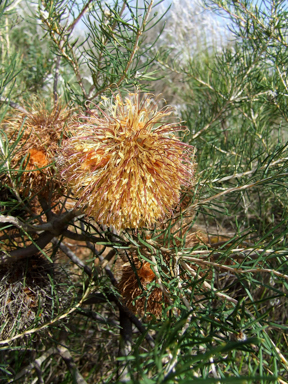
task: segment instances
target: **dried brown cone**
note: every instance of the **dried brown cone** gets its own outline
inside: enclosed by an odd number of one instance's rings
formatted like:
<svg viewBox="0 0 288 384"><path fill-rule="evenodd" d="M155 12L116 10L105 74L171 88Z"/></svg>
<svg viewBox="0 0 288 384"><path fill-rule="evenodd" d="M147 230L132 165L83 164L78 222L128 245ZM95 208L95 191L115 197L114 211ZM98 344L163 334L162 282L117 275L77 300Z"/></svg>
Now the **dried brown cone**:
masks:
<svg viewBox="0 0 288 384"><path fill-rule="evenodd" d="M157 318L161 317L163 309L168 306L168 300L161 289L157 287L148 290L148 284L156 280L156 277L149 262L141 260L134 254L131 255L132 263L127 263L122 266L122 276L119 285L119 290L123 298L126 305L134 312L141 316L152 314ZM207 236L202 231L198 230L186 234L185 247L188 248L198 245L204 245L208 243ZM170 259L174 257L172 253L162 252L162 256L168 266L170 263ZM190 280L190 277L185 274L182 274L181 279ZM163 240L160 236L157 240L158 240L160 246ZM180 245L179 240L176 240L176 245ZM147 233L146 240L150 237ZM197 269L195 265L195 274ZM185 235L185 231L184 229L183 236Z"/></svg>
<svg viewBox="0 0 288 384"><path fill-rule="evenodd" d="M28 114L18 112L2 122L2 128L8 137L11 144L17 143L13 153L12 159L9 159L9 172L6 181L9 185L16 172L20 175L19 190L21 195L28 196L34 196L40 193L44 196L47 196L48 190L53 188L55 194L55 187L59 187L59 183L52 183L55 179L55 169L53 165L55 154L62 140L68 137L68 127L72 120L72 110L56 104L50 111L44 102L34 100L30 105L26 107ZM50 182L53 186L46 187Z"/></svg>
<svg viewBox="0 0 288 384"><path fill-rule="evenodd" d="M72 299L72 294L68 289L67 275L61 269L57 264L52 264L43 255L35 255L30 258L0 266L0 340L5 340L22 333L31 326L38 327L42 324L48 322L55 316L69 306Z"/></svg>
<svg viewBox="0 0 288 384"><path fill-rule="evenodd" d="M157 287L147 290L147 285L155 280L155 275L149 262L141 261L135 256L133 259L133 267L130 263L126 263L122 268L122 276L118 288L123 298L126 305L134 312L140 316L143 316L147 314L153 315L157 318L161 317L162 311L167 304L167 299L165 298L161 289Z"/></svg>

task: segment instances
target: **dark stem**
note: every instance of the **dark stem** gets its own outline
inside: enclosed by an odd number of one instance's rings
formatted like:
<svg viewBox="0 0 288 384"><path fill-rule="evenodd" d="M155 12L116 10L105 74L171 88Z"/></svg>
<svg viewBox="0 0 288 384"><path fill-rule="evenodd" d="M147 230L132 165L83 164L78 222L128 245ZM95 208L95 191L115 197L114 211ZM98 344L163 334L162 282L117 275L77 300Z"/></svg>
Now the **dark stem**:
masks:
<svg viewBox="0 0 288 384"><path fill-rule="evenodd" d="M132 345L132 324L129 318L124 311L120 309L120 330L119 351L118 356L121 357L127 356L131 353ZM121 382L125 382L129 381L129 370L127 365L124 361L123 363L119 362L118 365L118 378Z"/></svg>
<svg viewBox="0 0 288 384"><path fill-rule="evenodd" d="M23 259L24 258L30 257L41 251L55 236L60 236L65 228L66 228L73 219L81 214L81 212L72 210L67 212L57 217L52 217L51 221L45 223L45 228L49 229L45 231L39 236L39 238L30 245L25 248L21 248L8 252L0 254L0 265L1 265Z"/></svg>
<svg viewBox="0 0 288 384"><path fill-rule="evenodd" d="M78 309L77 312L78 313L86 317L90 318L98 323L101 323L107 325L107 324L114 327L119 327L119 323L116 321L112 319L107 319L103 318L100 316L95 312L90 310ZM85 301L84 303L86 304Z"/></svg>
<svg viewBox="0 0 288 384"><path fill-rule="evenodd" d="M54 102L54 106L56 106L58 102L58 94L57 90L58 84L59 74L60 60L61 60L60 56L57 56L55 70L54 82L53 87Z"/></svg>
<svg viewBox="0 0 288 384"><path fill-rule="evenodd" d="M80 20L84 14L87 10L89 6L93 1L94 0L89 0L87 4L85 5L76 19L74 20L73 21L70 25L67 30L70 32L70 31L74 31L73 30L76 25Z"/></svg>

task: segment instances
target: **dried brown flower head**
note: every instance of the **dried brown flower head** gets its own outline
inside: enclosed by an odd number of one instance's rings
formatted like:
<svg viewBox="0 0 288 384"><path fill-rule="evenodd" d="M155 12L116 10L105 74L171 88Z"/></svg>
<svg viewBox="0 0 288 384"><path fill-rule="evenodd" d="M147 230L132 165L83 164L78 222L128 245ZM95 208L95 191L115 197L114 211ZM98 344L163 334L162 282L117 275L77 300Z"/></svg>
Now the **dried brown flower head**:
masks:
<svg viewBox="0 0 288 384"><path fill-rule="evenodd" d="M20 191L26 195L35 195L39 193L45 194L45 187L47 182L52 179L54 172L51 166L57 149L62 139L67 137L66 129L71 121L71 110L63 108L59 105L54 106L50 111L44 103L35 100L27 107L28 115L18 112L3 122L2 126L11 142L18 142L11 160L10 167L17 171L21 170L21 184ZM18 132L21 132L19 140Z"/></svg>
<svg viewBox="0 0 288 384"><path fill-rule="evenodd" d="M141 316L148 314L152 314L158 318L162 315L163 303L166 307L167 302L160 288L156 287L147 293L147 285L155 279L155 275L151 267L149 262L141 262L137 257L133 257L133 266L129 263L123 266L122 271L122 277L118 287L126 305L134 312Z"/></svg>
<svg viewBox="0 0 288 384"><path fill-rule="evenodd" d="M177 132L184 129L177 123L166 122L173 111L169 106L159 110L155 101L151 95L145 95L141 98L140 93L132 93L123 99L119 93L110 100L106 99L97 110L93 110L76 128L74 136L64 142L59 159L62 175L72 189L75 196L80 199L79 204L87 205L87 213L103 224L112 225L117 229L147 227L171 214L180 200L181 187L190 187L194 174L194 167L193 162L194 148L180 141Z"/></svg>
<svg viewBox="0 0 288 384"><path fill-rule="evenodd" d="M141 316L146 315L152 314L158 318L162 315L162 309L168 306L168 300L161 289L157 286L148 288L148 284L157 279L150 263L139 259L135 251L127 251L131 262L125 264L121 266L122 274L118 287L126 305L134 312ZM197 245L203 245L208 244L208 238L201 230L188 230L185 228L182 234L183 238L185 234L185 248L191 248ZM169 274L170 268L174 269L174 259L175 255L172 251L168 252L162 251L162 259L164 263L161 263L160 269L165 270L166 279ZM157 236L158 247L165 246L163 236ZM186 281L190 282L191 278L185 273L180 275L184 285ZM149 258L149 253L144 246L139 252ZM174 239L176 246L182 246L177 237ZM146 233L146 241L149 241L150 235ZM195 276L198 268L199 267L195 266ZM194 271L194 266L191 267Z"/></svg>

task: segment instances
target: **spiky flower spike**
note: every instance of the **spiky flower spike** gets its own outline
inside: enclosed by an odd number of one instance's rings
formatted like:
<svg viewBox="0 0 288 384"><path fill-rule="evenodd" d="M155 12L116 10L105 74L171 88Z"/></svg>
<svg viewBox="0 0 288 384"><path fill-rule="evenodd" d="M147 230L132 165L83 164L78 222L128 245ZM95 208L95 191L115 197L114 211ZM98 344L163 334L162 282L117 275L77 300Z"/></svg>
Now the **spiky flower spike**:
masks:
<svg viewBox="0 0 288 384"><path fill-rule="evenodd" d="M50 111L45 104L36 100L32 100L31 104L27 106L27 110L28 114L18 112L3 122L4 130L11 141L16 141L17 145L14 151L14 155L11 161L11 166L16 170L21 170L21 191L26 195L35 195L40 192L45 194L45 186L47 181L53 177L53 171L50 166L54 158L57 149L62 138L67 138L66 129L71 121L72 110L63 108L59 105L54 106ZM18 133L22 131L19 139Z"/></svg>
<svg viewBox="0 0 288 384"><path fill-rule="evenodd" d="M59 161L63 175L75 196L79 198L79 204L86 204L87 213L103 224L112 225L117 229L147 227L169 215L180 200L181 186L189 187L194 174L193 163L193 147L181 142L176 132L184 129L177 123L168 123L167 120L173 110L169 107L159 110L152 96L147 94L142 97L137 93L131 93L123 100L120 94L113 96L111 101L105 98L98 109L91 112L89 117L84 118L84 123L79 124L73 138L67 140L62 147Z"/></svg>

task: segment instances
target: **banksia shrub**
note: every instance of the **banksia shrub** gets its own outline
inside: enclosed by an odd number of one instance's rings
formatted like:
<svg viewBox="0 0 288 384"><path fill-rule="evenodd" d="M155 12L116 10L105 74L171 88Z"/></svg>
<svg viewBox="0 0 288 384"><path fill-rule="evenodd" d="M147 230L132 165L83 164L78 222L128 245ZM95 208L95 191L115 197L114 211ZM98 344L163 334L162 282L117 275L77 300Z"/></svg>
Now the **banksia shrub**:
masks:
<svg viewBox="0 0 288 384"><path fill-rule="evenodd" d="M67 127L71 119L71 111L58 105L54 106L52 110L47 109L46 105L38 101L34 101L27 108L28 115L19 111L2 123L2 127L11 142L15 142L16 144L12 158L10 162L10 170L13 169L12 174L16 170L20 175L20 191L26 196L35 195L39 193L46 194L45 186L47 182L52 180L54 173L52 166L56 151L62 139L67 138Z"/></svg>
<svg viewBox="0 0 288 384"><path fill-rule="evenodd" d="M90 111L89 116L83 118L75 129L74 136L66 140L62 146L59 161L63 177L71 188L75 197L79 199L79 203L86 207L86 212L102 224L112 225L117 229L129 228L150 227L156 222L173 213L173 209L179 204L182 187L189 188L194 175L194 169L193 160L194 150L192 146L181 142L177 133L184 129L177 123L168 122L173 110L169 106L159 110L153 96L146 94L141 97L139 93L132 93L123 99L119 93L110 100L105 99L97 109Z"/></svg>

